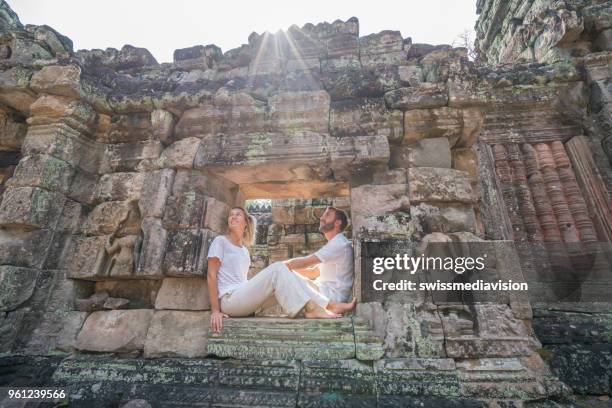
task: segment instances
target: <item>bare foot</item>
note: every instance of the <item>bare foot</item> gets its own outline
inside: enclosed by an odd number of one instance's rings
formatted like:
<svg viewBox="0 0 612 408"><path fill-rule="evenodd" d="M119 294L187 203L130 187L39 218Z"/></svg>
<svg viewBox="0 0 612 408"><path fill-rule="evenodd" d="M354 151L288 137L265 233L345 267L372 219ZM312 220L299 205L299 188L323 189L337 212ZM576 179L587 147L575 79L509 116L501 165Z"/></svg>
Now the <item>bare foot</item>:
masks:
<svg viewBox="0 0 612 408"><path fill-rule="evenodd" d="M304 317L309 319L318 318L336 318L341 317L340 315L325 309L317 305L314 302L310 301L304 306Z"/></svg>
<svg viewBox="0 0 612 408"><path fill-rule="evenodd" d="M351 302L345 303L330 301L327 307L327 310L334 313L341 314L348 312L354 309L356 305L356 299L354 298Z"/></svg>

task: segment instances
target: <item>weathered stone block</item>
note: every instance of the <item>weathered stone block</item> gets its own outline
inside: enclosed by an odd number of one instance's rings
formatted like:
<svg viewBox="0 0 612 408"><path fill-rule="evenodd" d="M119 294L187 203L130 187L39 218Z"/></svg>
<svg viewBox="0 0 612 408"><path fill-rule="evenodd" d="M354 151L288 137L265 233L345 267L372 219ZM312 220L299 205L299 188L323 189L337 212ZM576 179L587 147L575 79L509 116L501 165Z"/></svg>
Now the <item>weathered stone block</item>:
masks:
<svg viewBox="0 0 612 408"><path fill-rule="evenodd" d="M210 312L176 311L156 311L153 316L144 347L144 356L148 358L157 357L202 357L206 355L206 348L208 340L207 335L210 322Z"/></svg>
<svg viewBox="0 0 612 408"><path fill-rule="evenodd" d="M45 254L45 251L41 251L41 248L49 248L53 239L54 231L47 229L29 231L0 229L0 259L3 264L36 268L42 268Z"/></svg>
<svg viewBox="0 0 612 408"><path fill-rule="evenodd" d="M294 212L294 220L296 224L313 224L318 223L319 219L315 212L315 208L310 205L305 206L296 206ZM322 209L324 212L324 206Z"/></svg>
<svg viewBox="0 0 612 408"><path fill-rule="evenodd" d="M490 357L509 357L528 356L534 354L535 344L527 338L514 338L506 339L502 338L494 339L490 338L468 337L460 337L456 338L447 338L445 342L447 355L450 357L460 359Z"/></svg>
<svg viewBox="0 0 612 408"><path fill-rule="evenodd" d="M409 197L411 202L451 202L474 203L475 199L470 182L468 173L459 170L424 167L408 169L408 175Z"/></svg>
<svg viewBox="0 0 612 408"><path fill-rule="evenodd" d="M109 236L99 236L89 237L82 235L75 235L70 238L60 264L60 268L68 270L68 278L85 279L91 279L100 277L100 273L96 269L96 261L108 240Z"/></svg>
<svg viewBox="0 0 612 408"><path fill-rule="evenodd" d="M208 289L206 279L200 278L173 278L169 277L163 279L162 284L157 296L155 303L155 309L188 310L210 310L210 302L208 296Z"/></svg>
<svg viewBox="0 0 612 408"><path fill-rule="evenodd" d="M172 195L178 195L193 191L195 193L213 197L223 202L229 203L233 202L236 194L237 186L230 181L194 170L188 170L180 169L176 171L176 176L172 188Z"/></svg>
<svg viewBox="0 0 612 408"><path fill-rule="evenodd" d="M321 61L321 79L324 87L329 93L332 101L347 99L358 97L383 97L385 93L394 89L401 87L397 67L385 65L378 65L361 69L361 64L358 58L354 57L330 59Z"/></svg>
<svg viewBox="0 0 612 408"><path fill-rule="evenodd" d="M280 243L283 244L292 245L293 247L302 245L301 246L305 245L306 239L305 235L303 234L289 234L287 235L283 235L280 239Z"/></svg>
<svg viewBox="0 0 612 408"><path fill-rule="evenodd" d="M409 203L407 185L405 184L388 184L384 185L367 185L351 188L351 210L352 214L369 215L382 214L395 211L408 209L410 205Z"/></svg>
<svg viewBox="0 0 612 408"><path fill-rule="evenodd" d="M299 131L298 134L263 133L228 136L215 136L204 140L195 160L195 168L200 169L214 168L221 175L233 182L241 184L246 183L295 180L298 174L300 179L309 178L320 179L329 171L326 167L326 155L321 154L328 141L327 136L308 131ZM244 168L232 168L238 165L247 166L251 171L244 171ZM282 156L285 160L279 161Z"/></svg>
<svg viewBox="0 0 612 408"><path fill-rule="evenodd" d="M371 329L374 335L378 336L381 340L385 338L386 324L387 322L384 308L381 302L359 302L356 307L355 318L365 321Z"/></svg>
<svg viewBox="0 0 612 408"><path fill-rule="evenodd" d="M445 86L441 84L421 83L414 87L401 88L385 94L385 101L388 106L393 109L406 110L439 108L445 106L448 102L448 94Z"/></svg>
<svg viewBox="0 0 612 408"><path fill-rule="evenodd" d="M27 313L27 309L23 308L18 310L7 313L2 313L0 316L0 350L4 353L11 352L16 346L18 335L23 325Z"/></svg>
<svg viewBox="0 0 612 408"><path fill-rule="evenodd" d="M406 184L388 184L384 185L367 185L351 188L351 210L353 231L357 231L357 235L364 234L374 234L380 232L391 235L399 233L409 230L407 211L410 205L407 193L407 188Z"/></svg>
<svg viewBox="0 0 612 408"><path fill-rule="evenodd" d="M214 45L209 45L205 46L199 45L196 46L185 48L175 50L173 55L174 65L184 70L190 70L196 68L207 69L215 67L215 63L223 56L220 48Z"/></svg>
<svg viewBox="0 0 612 408"><path fill-rule="evenodd" d="M284 244L280 244L269 247L269 264L279 261L283 261L288 259L292 256L289 245Z"/></svg>
<svg viewBox="0 0 612 408"><path fill-rule="evenodd" d="M95 194L96 201L128 201L139 200L145 176L143 173L125 172L127 173L114 173L102 175L96 187Z"/></svg>
<svg viewBox="0 0 612 408"><path fill-rule="evenodd" d="M85 271L83 278L87 279L122 278L133 278L135 270L139 262L139 248L141 244L141 239L139 235L123 235L119 237L111 235L103 237L106 238L101 242L93 240L89 240L90 243L96 243L101 244L88 255L94 259L92 264L87 260L89 267L91 264L91 269ZM92 257L95 253L95 258Z"/></svg>
<svg viewBox="0 0 612 408"><path fill-rule="evenodd" d="M76 65L68 65L66 66L46 66L32 76L30 84L31 88L38 93L46 93L75 98L80 98L83 93L80 82L81 69Z"/></svg>
<svg viewBox="0 0 612 408"><path fill-rule="evenodd" d="M179 229L199 228L203 226L204 220L203 220L206 209L205 204L208 202L205 196L192 192L188 192L177 196L170 196L167 201L163 219L163 227L170 230Z"/></svg>
<svg viewBox="0 0 612 408"><path fill-rule="evenodd" d="M0 266L0 312L5 312L17 309L22 304L28 300L32 295L34 291L39 271L35 269L25 268L6 265Z"/></svg>
<svg viewBox="0 0 612 408"><path fill-rule="evenodd" d="M230 207L226 204L212 197L206 198L204 210L205 212L203 227L212 231L218 234L224 233L227 228L227 220L229 215Z"/></svg>
<svg viewBox="0 0 612 408"><path fill-rule="evenodd" d="M449 139L449 143L452 148L462 135L463 125L463 117L461 111L457 109L443 107L435 109L424 109L412 110L404 112L404 136L403 143L409 144L425 138L445 137Z"/></svg>
<svg viewBox="0 0 612 408"><path fill-rule="evenodd" d="M390 165L393 167L403 168L414 167L426 167L447 168L451 168L451 150L447 138L443 137L439 138L423 139L409 145L395 146L391 151Z"/></svg>
<svg viewBox="0 0 612 408"><path fill-rule="evenodd" d="M127 143L108 144L106 151L106 158L108 161L109 171L118 172L128 172L136 170L147 170L155 167L162 152L164 147L162 143L158 141L150 141L146 140Z"/></svg>
<svg viewBox="0 0 612 408"><path fill-rule="evenodd" d="M95 196L95 190L99 179L98 176L80 170L76 170L67 195L71 199L83 204L92 205L94 204Z"/></svg>
<svg viewBox="0 0 612 408"><path fill-rule="evenodd" d="M162 218L166 205L167 199L171 192L176 171L169 169L163 169L146 173L143 183L140 198L138 203L140 212L143 218L150 217Z"/></svg>
<svg viewBox="0 0 612 408"><path fill-rule="evenodd" d="M415 65L407 65L398 67L399 76L401 81L406 82L413 87L417 86L424 81L424 75L423 77L422 67Z"/></svg>
<svg viewBox="0 0 612 408"><path fill-rule="evenodd" d="M363 67L373 67L380 65L394 66L403 64L406 60L406 52L404 49L403 40L399 31L384 30L376 34L360 37L360 59Z"/></svg>
<svg viewBox="0 0 612 408"><path fill-rule="evenodd" d="M32 70L22 67L15 67L2 71L0 75L0 101L20 112L28 112L29 108L36 98L35 94L29 89L29 85L32 74Z"/></svg>
<svg viewBox="0 0 612 408"><path fill-rule="evenodd" d="M423 228L423 232L441 232L448 233L465 231L474 233L476 230L476 221L474 209L471 205L462 205L458 204L452 205L442 204L432 205L425 203L421 203L417 206L411 206L410 212L411 218L418 219Z"/></svg>
<svg viewBox="0 0 612 408"><path fill-rule="evenodd" d="M243 360L254 359L284 359L325 360L348 359L355 358L355 342L352 330L352 322L349 318L331 319L299 319L277 318L252 318L248 319L232 318L225 318L222 333L209 333L208 342L208 353L221 357L230 357ZM317 332L316 342L311 337Z"/></svg>
<svg viewBox="0 0 612 408"><path fill-rule="evenodd" d="M445 358L389 358L378 361L373 365L377 376L377 388L381 395L378 401L386 406L401 406L408 403L414 406L433 407L455 406L469 408L482 408L481 404L474 401L468 401L458 398L461 392L459 377L456 371L454 360ZM415 395L427 395L424 397L410 397Z"/></svg>
<svg viewBox="0 0 612 408"><path fill-rule="evenodd" d="M60 351L69 352L75 351L76 342L77 336L89 314L85 312L80 312L72 311L74 312L61 313L62 320L61 321L61 329L55 341L55 348Z"/></svg>
<svg viewBox="0 0 612 408"><path fill-rule="evenodd" d="M380 359L384 356L384 351L382 341L370 328L370 327L367 323L360 319L353 319L353 329L355 334L356 358L363 361L375 361Z"/></svg>
<svg viewBox="0 0 612 408"><path fill-rule="evenodd" d="M197 152L200 146L200 139L196 137L188 137L184 139L175 141L162 152L160 159L160 163L162 167L171 168L180 168L189 169L193 168L194 161Z"/></svg>
<svg viewBox="0 0 612 408"><path fill-rule="evenodd" d="M14 117L4 112L0 112L0 130L2 133L2 138L0 138L0 146L6 150L20 150L26 134L26 124Z"/></svg>
<svg viewBox="0 0 612 408"><path fill-rule="evenodd" d="M458 149L453 149L452 154L453 168L459 170L467 172L470 176L470 180L474 182L478 181L476 154L472 148L456 148Z"/></svg>
<svg viewBox="0 0 612 408"><path fill-rule="evenodd" d="M284 201L275 201L272 207L272 218L275 224L279 224L288 225L295 224L295 206L291 204L291 200ZM270 235L275 235L274 233Z"/></svg>
<svg viewBox="0 0 612 408"><path fill-rule="evenodd" d="M25 346L25 351L29 354L42 354L46 355L56 353L59 351L66 351L71 352L75 351L74 346L77 335L83 325L88 313L71 311L48 311L40 313L34 329L29 337ZM30 314L23 323L33 324L29 321L34 315Z"/></svg>
<svg viewBox="0 0 612 408"><path fill-rule="evenodd" d="M317 31L318 37L324 40L327 46L327 54L328 58L353 54L357 55L359 51L359 44L358 40L359 32L359 23L358 19L353 17L345 21L337 20L330 24L323 24L317 27Z"/></svg>
<svg viewBox="0 0 612 408"><path fill-rule="evenodd" d="M365 169L372 168L381 164L387 164L389 159L390 153L389 140L384 136L353 136L355 137L333 138L330 139L329 147L331 164L335 178L349 178L349 176Z"/></svg>
<svg viewBox="0 0 612 408"><path fill-rule="evenodd" d="M45 228L52 227L57 221L61 213L64 203L66 199L64 195L36 187L10 187L4 193L2 201L0 205L0 225L12 227L41 228Z"/></svg>
<svg viewBox="0 0 612 408"><path fill-rule="evenodd" d="M152 135L154 139L159 141L165 144L170 144L173 138L173 134L175 122L174 116L170 112L159 109L155 109L151 114L151 119Z"/></svg>
<svg viewBox="0 0 612 408"><path fill-rule="evenodd" d="M378 135L387 137L390 142L402 140L403 126L403 116L401 112L387 109L382 98L362 98L360 99L351 99L339 101L334 101L331 105L331 109L329 118L330 124L330 134L337 137L348 136Z"/></svg>
<svg viewBox="0 0 612 408"><path fill-rule="evenodd" d="M108 133L108 140L112 143L129 143L141 141L150 140L152 132L151 115L143 112L144 113L135 113L112 115Z"/></svg>
<svg viewBox="0 0 612 408"><path fill-rule="evenodd" d="M141 229L143 234L143 238L141 246L139 261L136 270L136 275L146 277L146 276L159 277L163 275L163 270L162 265L166 250L168 235L167 231L162 227L162 223L160 219L152 218L145 218L142 223Z"/></svg>
<svg viewBox="0 0 612 408"><path fill-rule="evenodd" d="M484 122L484 112L478 108L467 108L462 110L462 115L463 127L460 139L456 142L456 147L471 147L475 143L479 136Z"/></svg>
<svg viewBox="0 0 612 408"><path fill-rule="evenodd" d="M326 44L318 38L318 32L315 30L310 30L305 27L300 27L293 25L287 29L287 33L291 36L294 47L290 47L287 51L290 59L303 59L308 60L313 58L318 60L318 59L326 56Z"/></svg>
<svg viewBox="0 0 612 408"><path fill-rule="evenodd" d="M180 277L191 276L205 276L207 265L207 255L209 246L216 234L209 230L201 229L199 230L181 230L169 233L165 256L163 262L163 269L166 276L176 276Z"/></svg>
<svg viewBox="0 0 612 408"><path fill-rule="evenodd" d="M294 130L308 130L319 133L329 133L329 119L330 99L329 94L325 91L314 91L310 92L284 92L275 94L268 100L270 120L270 127L276 131L290 132Z"/></svg>
<svg viewBox="0 0 612 408"><path fill-rule="evenodd" d="M80 350L86 351L105 352L129 352L143 349L151 320L153 316L153 310L139 309L133 310L123 310L101 311L92 313L87 319L78 335L75 347Z"/></svg>
<svg viewBox="0 0 612 408"><path fill-rule="evenodd" d="M104 152L103 145L84 137L78 132L66 124L61 122L47 125L33 126L29 126L22 148L23 156L39 154L48 154L58 158L74 166L92 174L97 174Z"/></svg>
<svg viewBox="0 0 612 408"><path fill-rule="evenodd" d="M175 134L177 138L213 136L220 134L237 134L253 132L263 132L265 128L264 119L265 121L264 108L261 103L245 93L230 94L225 92L221 92L214 97L213 105L206 105L185 111L179 120L175 128Z"/></svg>
<svg viewBox="0 0 612 408"><path fill-rule="evenodd" d="M90 106L82 102L73 100L65 97L42 94L30 107L30 116L27 121L30 126L43 125L56 122L60 119L71 125L77 129L87 129L82 125L92 125L95 119L95 112Z"/></svg>
<svg viewBox="0 0 612 408"><path fill-rule="evenodd" d="M129 234L137 234L140 229L140 218L137 205L135 201L110 201L101 203L94 208L89 215L83 227L83 232L88 235L97 235L112 234L116 233L124 235Z"/></svg>
<svg viewBox="0 0 612 408"><path fill-rule="evenodd" d="M64 161L48 155L35 155L22 158L16 168L12 178L7 181L6 186L25 187L41 187L45 189L60 192L63 194L68 194L75 171L71 165Z"/></svg>
<svg viewBox="0 0 612 408"><path fill-rule="evenodd" d="M391 303L387 310L387 316L386 335L384 344L387 355L393 357L406 357L410 356L427 357L445 357L444 338L441 321L433 305L420 305L416 307L413 303L402 304L398 303Z"/></svg>
<svg viewBox="0 0 612 408"><path fill-rule="evenodd" d="M305 361L301 364L301 370L298 400L298 406L315 406L321 404L322 400L333 398L335 403L341 406L359 407L376 406L375 380L374 373L371 365L353 359L349 360Z"/></svg>

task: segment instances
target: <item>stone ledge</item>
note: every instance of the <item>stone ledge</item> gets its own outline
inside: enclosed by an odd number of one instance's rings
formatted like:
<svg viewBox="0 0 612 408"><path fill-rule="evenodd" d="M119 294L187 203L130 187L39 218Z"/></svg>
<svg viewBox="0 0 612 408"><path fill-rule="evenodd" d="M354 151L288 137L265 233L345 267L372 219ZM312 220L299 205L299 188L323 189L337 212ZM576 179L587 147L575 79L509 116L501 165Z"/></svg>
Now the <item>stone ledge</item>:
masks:
<svg viewBox="0 0 612 408"><path fill-rule="evenodd" d="M530 380L530 389L540 387L538 391L511 396L505 395L502 388L493 393L470 395L475 388L465 388L450 359L407 359L381 360L374 370L371 365L353 359L332 361L258 360L173 359L144 360L140 359L113 360L106 357L79 357L63 360L53 374L51 381L53 385L66 387L72 397L80 397L76 402L103 401L108 402L141 398L162 403L204 403L216 405L279 406L304 406L312 404L317 406L334 400L334 406L344 407L365 406L406 406L410 403L426 404L415 406L457 407L482 407L481 398L507 400L519 407L525 401L534 399L563 401L567 396L551 377ZM501 382L496 385L501 388L505 383Z"/></svg>

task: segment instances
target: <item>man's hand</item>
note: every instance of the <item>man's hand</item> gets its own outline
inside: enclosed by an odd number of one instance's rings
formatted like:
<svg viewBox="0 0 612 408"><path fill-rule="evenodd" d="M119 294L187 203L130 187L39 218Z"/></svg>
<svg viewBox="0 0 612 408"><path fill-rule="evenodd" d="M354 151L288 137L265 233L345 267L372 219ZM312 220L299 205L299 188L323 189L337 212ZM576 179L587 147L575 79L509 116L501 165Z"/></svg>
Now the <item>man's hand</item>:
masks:
<svg viewBox="0 0 612 408"><path fill-rule="evenodd" d="M305 277L309 278L310 279L314 279L320 276L320 272L319 265L315 265L310 267L297 269L291 269L294 271Z"/></svg>
<svg viewBox="0 0 612 408"><path fill-rule="evenodd" d="M292 270L300 270L318 265L322 261L317 258L317 256L313 254L308 256L296 258L291 259L284 262L287 267Z"/></svg>
<svg viewBox="0 0 612 408"><path fill-rule="evenodd" d="M210 325L210 329L215 333L220 333L222 329L223 325L223 318L225 318L229 317L228 315L219 311L215 312L212 312L211 316Z"/></svg>

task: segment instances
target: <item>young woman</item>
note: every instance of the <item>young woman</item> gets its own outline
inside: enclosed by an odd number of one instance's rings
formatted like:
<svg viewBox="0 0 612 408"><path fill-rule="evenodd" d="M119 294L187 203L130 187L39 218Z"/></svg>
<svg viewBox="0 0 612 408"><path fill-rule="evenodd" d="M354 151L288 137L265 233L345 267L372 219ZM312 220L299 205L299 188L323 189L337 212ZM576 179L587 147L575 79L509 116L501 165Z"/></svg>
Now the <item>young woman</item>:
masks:
<svg viewBox="0 0 612 408"><path fill-rule="evenodd" d="M294 317L303 310L305 318L333 318L341 316L326 309L330 308L336 311L348 311L354 307L354 303L341 303L333 302L314 289L301 277L291 270L282 262L277 262L265 268L248 281L247 276L250 264L250 255L246 245L250 246L253 242L255 229L255 219L242 207L233 207L230 212L228 219L227 234L216 237L211 244L208 254L207 280L212 312L210 326L213 331L218 333L222 329L224 317L233 316L238 317L251 315L273 296L289 317Z"/></svg>

